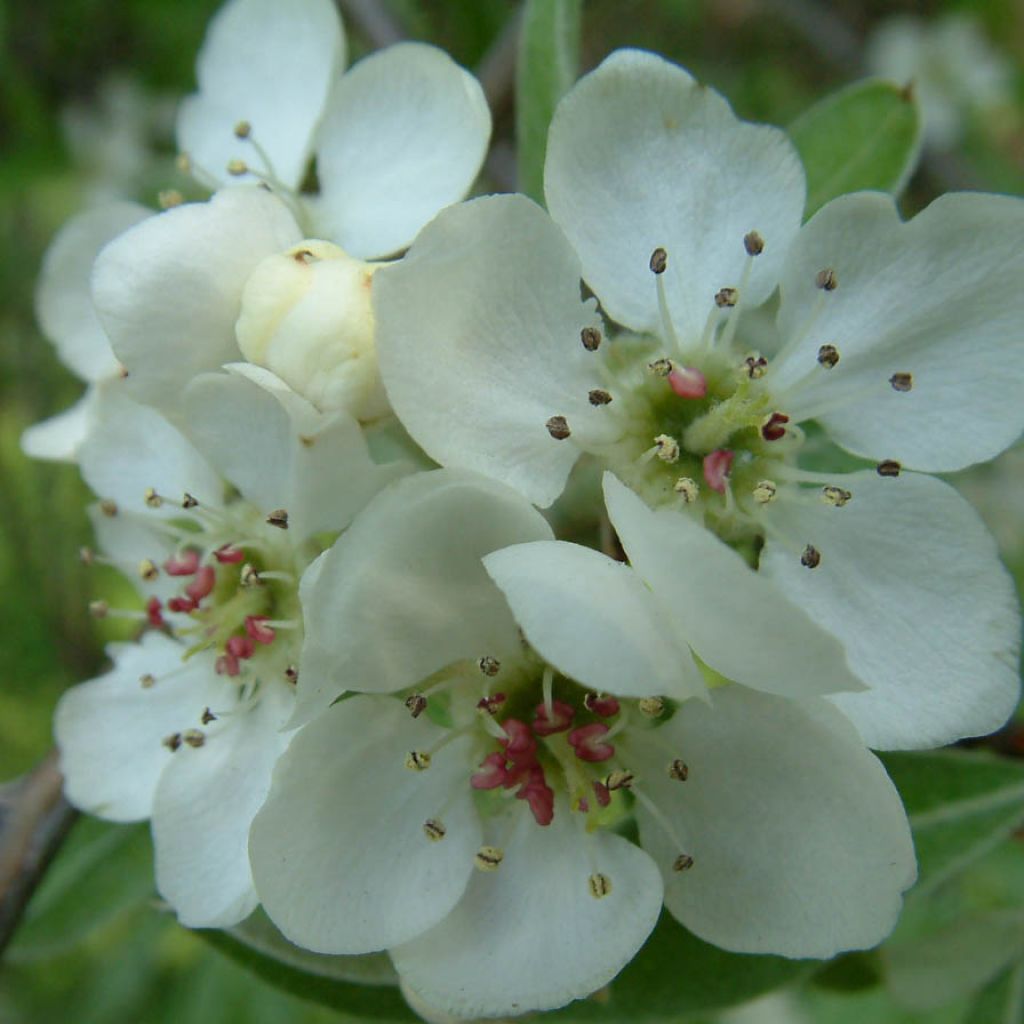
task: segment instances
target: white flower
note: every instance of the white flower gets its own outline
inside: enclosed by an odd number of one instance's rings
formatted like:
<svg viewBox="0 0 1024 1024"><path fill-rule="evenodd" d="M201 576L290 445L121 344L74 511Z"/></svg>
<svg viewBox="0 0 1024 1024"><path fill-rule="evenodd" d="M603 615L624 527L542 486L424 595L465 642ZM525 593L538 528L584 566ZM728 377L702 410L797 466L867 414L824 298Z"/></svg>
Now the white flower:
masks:
<svg viewBox="0 0 1024 1024"><path fill-rule="evenodd" d="M118 376L122 368L111 350L109 341L96 316L90 293L90 277L97 254L109 241L148 216L150 211L136 203L120 202L91 209L76 215L61 228L46 252L36 293L36 311L41 329L54 344L61 362L88 385L84 397L69 409L48 420L30 427L23 434L21 443L26 455L40 459L73 460L87 432L95 400L94 384Z"/></svg>
<svg viewBox="0 0 1024 1024"><path fill-rule="evenodd" d="M316 535L343 529L371 495L396 474L396 466L376 467L369 459L358 423L342 414L323 416L261 369L242 367L196 380L183 399L185 415L205 456L155 411L125 398L120 380L101 386L92 431L80 450L84 478L102 499L94 516L101 554L85 551L85 560L112 564L137 580L145 601L144 611L113 609L97 601L92 610L99 616L125 616L163 630L145 633L140 643L112 646L113 669L101 677L71 689L58 705L55 728L69 800L80 808L118 822L152 817L158 888L187 926L227 926L244 918L256 905L246 851L249 823L267 793L272 765L289 739L281 730L294 708L294 683L303 635L298 580L319 551Z"/></svg>
<svg viewBox="0 0 1024 1024"><path fill-rule="evenodd" d="M810 615L842 640L852 669L871 689L835 698L874 747L931 746L990 731L1005 721L1017 699L1018 612L1012 585L976 515L946 485L905 470L945 472L992 457L1019 437L1024 419L1024 292L1020 288L1024 202L975 193L943 197L906 224L887 195L861 193L832 201L801 229L805 182L796 152L780 130L738 122L722 98L654 55L624 50L579 82L555 111L544 182L552 219L523 197L486 197L446 211L424 230L406 258L376 275L374 290L381 372L393 407L413 437L437 462L476 470L508 483L541 506L553 502L582 453L600 460L653 505L673 504L752 553L765 543L759 562ZM781 345L770 359L751 349L743 325L777 287L782 295L776 323ZM846 450L877 464L877 474L821 471L825 440L806 441L803 425L813 421ZM593 303L579 298L581 276L623 331L608 342Z"/></svg>
<svg viewBox="0 0 1024 1024"><path fill-rule="evenodd" d="M301 593L307 624L297 720L322 712L298 732L276 768L270 794L254 822L249 848L257 890L268 913L291 940L320 952L355 953L388 948L406 989L431 1008L462 1017L514 1014L560 1006L605 984L630 960L653 928L661 905L698 934L729 949L821 957L878 942L891 928L916 869L906 819L893 785L849 723L818 695L858 684L845 667L840 646L705 529L649 508L612 476L605 479L609 513L632 560L632 569L589 549L555 541L541 516L503 485L443 469L404 480L378 497L323 559ZM640 828L640 847L615 832L634 812ZM324 709L343 688L366 691ZM720 671L734 672L740 683L724 684ZM717 684L710 692L697 658Z"/></svg>

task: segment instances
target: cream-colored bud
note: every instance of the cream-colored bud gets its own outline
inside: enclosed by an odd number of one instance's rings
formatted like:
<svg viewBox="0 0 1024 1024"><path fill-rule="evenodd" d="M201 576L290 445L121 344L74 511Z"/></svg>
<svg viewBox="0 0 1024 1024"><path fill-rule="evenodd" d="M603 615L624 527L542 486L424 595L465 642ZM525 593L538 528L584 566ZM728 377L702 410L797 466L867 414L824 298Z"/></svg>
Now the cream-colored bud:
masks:
<svg viewBox="0 0 1024 1024"><path fill-rule="evenodd" d="M389 407L379 374L375 345L375 321L371 301L371 277L382 264L370 264L351 258L339 247L327 241L305 240L285 252L267 257L257 265L245 284L236 334L240 349L249 361L268 368L323 412L344 409L364 422L386 415Z"/></svg>

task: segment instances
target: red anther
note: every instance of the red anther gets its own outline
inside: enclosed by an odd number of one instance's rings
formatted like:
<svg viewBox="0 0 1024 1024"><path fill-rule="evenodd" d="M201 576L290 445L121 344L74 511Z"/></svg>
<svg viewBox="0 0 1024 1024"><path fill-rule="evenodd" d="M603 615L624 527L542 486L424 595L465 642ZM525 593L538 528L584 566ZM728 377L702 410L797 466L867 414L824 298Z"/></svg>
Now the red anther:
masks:
<svg viewBox="0 0 1024 1024"><path fill-rule="evenodd" d="M765 423L761 426L761 434L764 440L769 441L773 441L781 439L786 433L784 424L789 423L789 416L785 414L777 412L773 412Z"/></svg>
<svg viewBox="0 0 1024 1024"><path fill-rule="evenodd" d="M271 627L264 624L269 620L267 616L256 616L250 615L245 618L244 623L245 630L249 637L261 644L268 644L272 643L276 636L276 631Z"/></svg>
<svg viewBox="0 0 1024 1024"><path fill-rule="evenodd" d="M222 564L228 564L239 563L243 561L245 557L244 550L229 543L221 546L213 553L218 562Z"/></svg>
<svg viewBox="0 0 1024 1024"><path fill-rule="evenodd" d="M620 709L620 702L613 696L602 694L588 693L584 699L584 703L586 708L593 713L602 717L611 717L619 713Z"/></svg>
<svg viewBox="0 0 1024 1024"><path fill-rule="evenodd" d="M215 673L225 675L233 677L240 675L240 666L238 658L229 653L218 657L215 662Z"/></svg>
<svg viewBox="0 0 1024 1024"><path fill-rule="evenodd" d="M167 608L172 612L187 614L196 609L198 602L194 599L190 597L173 597L167 601Z"/></svg>
<svg viewBox="0 0 1024 1024"><path fill-rule="evenodd" d="M472 775L470 781L472 789L488 790L497 788L506 784L508 776L505 764L505 755L500 752L495 752L487 756L477 772Z"/></svg>
<svg viewBox="0 0 1024 1024"><path fill-rule="evenodd" d="M234 635L228 639L225 648L227 654L239 659L247 659L252 657L256 646L250 636Z"/></svg>
<svg viewBox="0 0 1024 1024"><path fill-rule="evenodd" d="M703 473L706 484L713 490L719 493L724 493L726 488L728 478L734 458L734 454L731 450L723 449L718 449L705 456L703 460Z"/></svg>
<svg viewBox="0 0 1024 1024"><path fill-rule="evenodd" d="M162 614L162 603L157 597L153 596L146 602L146 612L149 623L154 627L159 628L165 626L165 621Z"/></svg>
<svg viewBox="0 0 1024 1024"><path fill-rule="evenodd" d="M477 709L481 710L493 715L496 711L506 700L506 694L499 692L487 697L481 698L476 705Z"/></svg>
<svg viewBox="0 0 1024 1024"><path fill-rule="evenodd" d="M216 572L211 566L202 566L196 571L194 580L186 586L185 591L188 596L198 603L212 592L216 582Z"/></svg>
<svg viewBox="0 0 1024 1024"><path fill-rule="evenodd" d="M593 723L573 730L568 734L567 738L577 757L584 761L593 763L605 761L614 756L615 748L611 743L605 742L603 738L610 728L604 723Z"/></svg>
<svg viewBox="0 0 1024 1024"><path fill-rule="evenodd" d="M543 826L551 825L554 815L554 792L543 780L543 776L541 772L541 781L532 780L521 788L516 794L517 798L526 800L538 825Z"/></svg>
<svg viewBox="0 0 1024 1024"><path fill-rule="evenodd" d="M600 807L604 808L608 807L611 801L611 792L603 782L595 781L593 787L597 801Z"/></svg>
<svg viewBox="0 0 1024 1024"><path fill-rule="evenodd" d="M165 572L172 576L193 576L199 567L200 558L198 552L193 549L187 549L180 554L166 560L163 566Z"/></svg>
<svg viewBox="0 0 1024 1024"><path fill-rule="evenodd" d="M511 718L502 723L502 727L508 739L497 741L504 747L508 757L522 765L529 762L537 750L537 743L528 726L519 720Z"/></svg>
<svg viewBox="0 0 1024 1024"><path fill-rule="evenodd" d="M697 399L705 397L707 393L707 382L703 373L695 368L673 367L666 379L676 395L686 399Z"/></svg>
<svg viewBox="0 0 1024 1024"><path fill-rule="evenodd" d="M535 715L532 727L535 735L544 737L568 730L572 724L576 709L564 702L556 700L552 702L551 714L549 718L547 705L543 703L538 704L535 709Z"/></svg>
<svg viewBox="0 0 1024 1024"><path fill-rule="evenodd" d="M583 797L578 800L577 805L578 810L583 813L588 813L590 808L587 798Z"/></svg>

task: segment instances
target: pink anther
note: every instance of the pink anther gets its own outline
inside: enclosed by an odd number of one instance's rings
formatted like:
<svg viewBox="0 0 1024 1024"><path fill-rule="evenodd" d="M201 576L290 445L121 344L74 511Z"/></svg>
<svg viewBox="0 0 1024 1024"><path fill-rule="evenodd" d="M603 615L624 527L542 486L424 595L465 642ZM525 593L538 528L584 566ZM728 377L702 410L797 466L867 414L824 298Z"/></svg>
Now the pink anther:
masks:
<svg viewBox="0 0 1024 1024"><path fill-rule="evenodd" d="M673 367L666 379L676 395L686 399L697 399L705 397L707 393L707 382L703 373L695 368Z"/></svg>
<svg viewBox="0 0 1024 1024"><path fill-rule="evenodd" d="M556 700L552 702L550 716L546 703L541 703L536 706L534 719L532 726L535 735L544 737L568 730L571 726L575 715L575 709L570 705L564 702Z"/></svg>
<svg viewBox="0 0 1024 1024"><path fill-rule="evenodd" d="M240 664L238 658L231 654L225 654L218 657L215 662L215 673L234 677L240 675Z"/></svg>
<svg viewBox="0 0 1024 1024"><path fill-rule="evenodd" d="M199 567L200 560L199 553L193 549L187 549L181 553L166 560L163 566L165 572L172 576L189 576L194 575Z"/></svg>
<svg viewBox="0 0 1024 1024"><path fill-rule="evenodd" d="M247 659L252 657L255 650L255 645L251 637L240 635L234 635L228 639L225 648L227 654L239 659Z"/></svg>
<svg viewBox="0 0 1024 1024"><path fill-rule="evenodd" d="M244 623L244 627L248 636L257 642L263 644L269 644L273 642L276 636L276 632L272 627L265 624L269 621L268 616L258 616L250 615L245 618Z"/></svg>
<svg viewBox="0 0 1024 1024"><path fill-rule="evenodd" d="M577 757L583 761L595 763L605 761L614 756L616 748L610 743L606 742L603 738L609 731L609 727L603 723L593 723L573 730L567 735L568 742L572 746Z"/></svg>
<svg viewBox="0 0 1024 1024"><path fill-rule="evenodd" d="M146 602L146 613L149 624L156 628L161 628L166 624L162 614L162 603L157 597L153 596Z"/></svg>
<svg viewBox="0 0 1024 1024"><path fill-rule="evenodd" d="M196 571L194 580L186 586L185 593L197 603L210 594L214 588L216 581L216 572L211 566L202 566Z"/></svg>
<svg viewBox="0 0 1024 1024"><path fill-rule="evenodd" d="M727 449L718 449L705 456L703 460L703 473L706 484L713 490L719 493L724 493L727 485L728 478L734 459L734 452Z"/></svg>
<svg viewBox="0 0 1024 1024"><path fill-rule="evenodd" d="M620 709L620 703L614 696L602 694L588 693L584 699L584 703L586 708L593 713L601 717L611 717L619 713Z"/></svg>
<svg viewBox="0 0 1024 1024"><path fill-rule="evenodd" d="M536 753L537 745L536 740L527 725L519 720L510 718L501 724L508 739L498 741L505 749L508 758L522 763L528 762Z"/></svg>
<svg viewBox="0 0 1024 1024"><path fill-rule="evenodd" d="M472 789L489 790L497 788L506 784L508 776L505 761L505 755L500 752L495 752L487 756L477 772L472 775L470 781Z"/></svg>
<svg viewBox="0 0 1024 1024"><path fill-rule="evenodd" d="M224 544L213 553L217 561L222 564L231 564L243 562L246 554L242 548L229 544Z"/></svg>

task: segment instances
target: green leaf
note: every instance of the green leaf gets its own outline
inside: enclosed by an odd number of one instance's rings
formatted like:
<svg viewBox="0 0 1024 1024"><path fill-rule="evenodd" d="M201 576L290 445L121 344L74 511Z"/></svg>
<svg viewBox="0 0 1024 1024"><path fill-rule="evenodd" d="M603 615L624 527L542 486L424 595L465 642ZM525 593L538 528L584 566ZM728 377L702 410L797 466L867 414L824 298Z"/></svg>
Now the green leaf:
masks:
<svg viewBox="0 0 1024 1024"><path fill-rule="evenodd" d="M1024 963L999 977L981 993L962 1024L1019 1024L1024 1018Z"/></svg>
<svg viewBox="0 0 1024 1024"><path fill-rule="evenodd" d="M526 0L518 56L516 91L516 127L518 147L518 190L543 204L543 175L549 125L557 103L574 82L578 73L580 28L582 0Z"/></svg>
<svg viewBox="0 0 1024 1024"><path fill-rule="evenodd" d="M903 799L913 832L919 867L919 879L914 891L915 896L927 893L992 849L1024 821L1024 763L966 751L948 750L922 753L889 753L881 757Z"/></svg>
<svg viewBox="0 0 1024 1024"><path fill-rule="evenodd" d="M791 124L789 132L803 161L807 175L808 193L805 214L808 218L824 204L840 195L861 190L876 190L898 194L907 182L916 165L921 143L921 119L918 105L912 95L892 83L875 78L847 86L818 102Z"/></svg>

